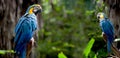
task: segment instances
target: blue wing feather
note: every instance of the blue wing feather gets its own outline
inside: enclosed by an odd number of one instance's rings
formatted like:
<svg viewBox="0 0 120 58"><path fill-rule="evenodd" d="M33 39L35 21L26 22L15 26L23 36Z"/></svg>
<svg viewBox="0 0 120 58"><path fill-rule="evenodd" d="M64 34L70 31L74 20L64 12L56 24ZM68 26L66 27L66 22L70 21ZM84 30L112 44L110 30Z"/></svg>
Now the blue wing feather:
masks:
<svg viewBox="0 0 120 58"><path fill-rule="evenodd" d="M105 34L113 36L114 34L114 29L112 24L108 19L104 19L104 20L100 22L100 27L101 25L102 30Z"/></svg>
<svg viewBox="0 0 120 58"><path fill-rule="evenodd" d="M108 20L110 19L102 19L104 20L100 21L100 25L102 29L102 30L107 36L107 40L108 38L107 43L107 49L110 54L111 49L111 45L113 41L114 37L114 29L112 23Z"/></svg>
<svg viewBox="0 0 120 58"><path fill-rule="evenodd" d="M18 50L23 47L24 44L27 44L32 37L33 35L32 31L32 27L29 20L25 19L25 20L21 25L21 27L19 27L19 30L16 34L16 38L15 36L16 42L15 40L16 45L15 50Z"/></svg>
<svg viewBox="0 0 120 58"><path fill-rule="evenodd" d="M33 13L33 15L30 15L26 17L25 16L21 18L20 19L17 25L16 24L15 33L16 33L14 41L15 43L15 51L17 52L19 52L23 55L19 57L22 57L24 55L25 57L24 52L26 48L27 43L29 42L33 35L35 30L37 29L37 24L36 17Z"/></svg>
<svg viewBox="0 0 120 58"><path fill-rule="evenodd" d="M19 20L15 28L15 32L16 34L18 30L22 23L25 19L24 18L26 17L22 16Z"/></svg>
<svg viewBox="0 0 120 58"><path fill-rule="evenodd" d="M21 17L18 22L18 23L15 28L15 34L20 34L21 32L21 28L20 28L22 24L25 19L25 17ZM16 35L15 39L14 40L15 43L18 39L19 37L19 35Z"/></svg>

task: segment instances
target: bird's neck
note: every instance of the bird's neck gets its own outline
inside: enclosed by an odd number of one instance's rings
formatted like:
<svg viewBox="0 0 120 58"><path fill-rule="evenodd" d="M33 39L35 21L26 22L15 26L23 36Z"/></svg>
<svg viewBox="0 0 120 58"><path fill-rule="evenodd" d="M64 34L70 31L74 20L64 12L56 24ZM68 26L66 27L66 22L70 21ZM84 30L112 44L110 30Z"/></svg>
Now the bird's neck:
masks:
<svg viewBox="0 0 120 58"><path fill-rule="evenodd" d="M99 20L100 22L106 19L103 18L100 18Z"/></svg>
<svg viewBox="0 0 120 58"><path fill-rule="evenodd" d="M104 20L104 18L100 18L99 20Z"/></svg>
<svg viewBox="0 0 120 58"><path fill-rule="evenodd" d="M26 13L22 16L25 17L30 17L35 19L36 21L37 18L35 14L34 13L32 14Z"/></svg>

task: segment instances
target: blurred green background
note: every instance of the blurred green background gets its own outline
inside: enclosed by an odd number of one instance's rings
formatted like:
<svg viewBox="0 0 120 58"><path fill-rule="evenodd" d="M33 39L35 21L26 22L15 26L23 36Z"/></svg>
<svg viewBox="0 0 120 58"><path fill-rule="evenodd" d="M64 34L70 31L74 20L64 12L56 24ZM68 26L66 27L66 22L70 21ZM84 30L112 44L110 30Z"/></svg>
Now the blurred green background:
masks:
<svg viewBox="0 0 120 58"><path fill-rule="evenodd" d="M96 15L97 13L102 11L107 13L107 11L105 11L106 7L101 0L42 0L41 4L43 8L42 17L44 23L43 24L43 29L42 27L39 31L39 35L38 46L36 49L38 53L38 57L43 58L57 58L59 53L61 53L61 52L68 58L102 58L106 57L106 46L102 38L101 34L101 30L99 26L99 22L96 17ZM90 43L88 43L89 41ZM91 39L91 42L90 41Z"/></svg>

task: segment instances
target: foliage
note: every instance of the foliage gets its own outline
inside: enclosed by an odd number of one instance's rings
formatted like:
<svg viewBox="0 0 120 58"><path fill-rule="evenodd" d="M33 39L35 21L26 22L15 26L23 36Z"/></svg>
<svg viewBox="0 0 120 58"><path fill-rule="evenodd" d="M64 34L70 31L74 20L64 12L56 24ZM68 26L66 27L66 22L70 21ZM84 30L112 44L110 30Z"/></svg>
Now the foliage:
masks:
<svg viewBox="0 0 120 58"><path fill-rule="evenodd" d="M94 58L98 58L97 57L95 53Z"/></svg>
<svg viewBox="0 0 120 58"><path fill-rule="evenodd" d="M39 57L44 58L56 58L58 53L61 51L63 51L68 58L83 58L82 52L83 54L83 51L86 55L87 56L93 58L93 57L96 58L100 56L102 56L102 54L95 54L100 52L98 51L102 49L104 50L105 43L102 40L100 34L101 36L101 31L99 27L99 23L96 17L96 15L99 11L103 11L104 10L104 6L103 2L101 5L103 6L99 6L99 0L66 0L42 0L42 4L43 8L42 18L44 21L44 25L39 32L39 38L40 38L38 42L39 45L37 49L41 55L39 55ZM90 45L90 46L86 44L90 44L88 42L91 38L95 38L95 42L93 41L92 43L94 42L93 47L92 44ZM84 48L87 46L89 47L88 51ZM85 50L87 51L84 51ZM104 51L103 52L104 54Z"/></svg>
<svg viewBox="0 0 120 58"><path fill-rule="evenodd" d="M96 41L92 38L88 43L86 48L85 49L83 53L85 56L85 58L88 58L88 56L94 43Z"/></svg>
<svg viewBox="0 0 120 58"><path fill-rule="evenodd" d="M12 53L16 53L12 50L0 50L0 54Z"/></svg>
<svg viewBox="0 0 120 58"><path fill-rule="evenodd" d="M58 55L58 58L68 58L62 53L64 52L60 52Z"/></svg>

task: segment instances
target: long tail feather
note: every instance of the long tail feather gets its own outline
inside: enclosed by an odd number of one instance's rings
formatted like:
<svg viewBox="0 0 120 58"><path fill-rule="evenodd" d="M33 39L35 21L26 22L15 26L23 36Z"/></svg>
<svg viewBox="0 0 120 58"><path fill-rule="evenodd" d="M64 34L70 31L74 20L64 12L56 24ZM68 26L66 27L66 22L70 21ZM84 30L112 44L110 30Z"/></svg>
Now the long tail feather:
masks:
<svg viewBox="0 0 120 58"><path fill-rule="evenodd" d="M113 40L113 36L108 36L107 43L107 50L109 54L111 51L111 47Z"/></svg>

